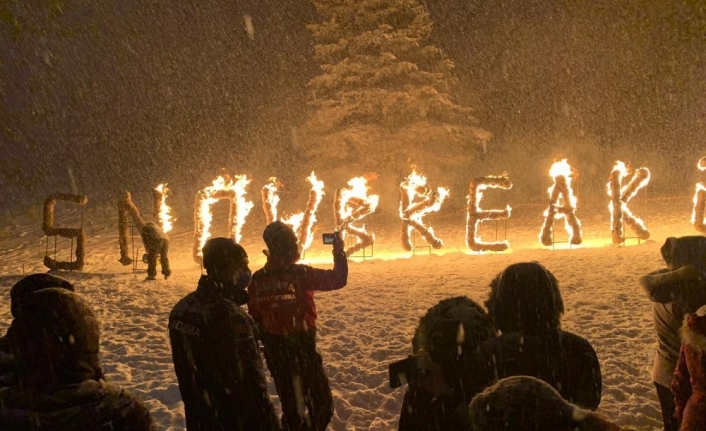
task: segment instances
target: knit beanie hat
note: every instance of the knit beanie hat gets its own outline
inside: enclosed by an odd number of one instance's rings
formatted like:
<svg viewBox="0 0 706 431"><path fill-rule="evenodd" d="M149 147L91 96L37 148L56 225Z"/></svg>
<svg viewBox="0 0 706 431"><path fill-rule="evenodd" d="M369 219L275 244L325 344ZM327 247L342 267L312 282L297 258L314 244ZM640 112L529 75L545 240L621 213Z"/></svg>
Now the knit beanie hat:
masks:
<svg viewBox="0 0 706 431"><path fill-rule="evenodd" d="M75 291L74 286L68 281L60 277L44 273L34 274L26 276L21 279L12 287L10 292L11 306L11 312L13 317L17 317L17 310L19 301L24 297L32 293L43 289L52 288L61 288L70 291Z"/></svg>
<svg viewBox="0 0 706 431"><path fill-rule="evenodd" d="M292 257L299 254L299 248L297 236L290 226L280 221L276 221L269 224L265 229L263 233L263 239L267 247L269 256L278 257Z"/></svg>
<svg viewBox="0 0 706 431"><path fill-rule="evenodd" d="M203 265L207 272L211 276L217 276L218 273L233 267L237 269L248 263L248 256L244 248L232 239L223 237L218 237L207 240L202 250L203 256Z"/></svg>

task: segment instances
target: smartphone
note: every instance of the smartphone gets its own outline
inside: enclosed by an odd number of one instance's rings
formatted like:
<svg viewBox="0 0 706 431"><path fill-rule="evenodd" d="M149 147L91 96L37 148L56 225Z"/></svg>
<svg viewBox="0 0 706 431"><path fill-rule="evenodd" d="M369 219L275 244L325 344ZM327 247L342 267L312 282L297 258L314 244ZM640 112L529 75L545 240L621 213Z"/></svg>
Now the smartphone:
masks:
<svg viewBox="0 0 706 431"><path fill-rule="evenodd" d="M390 388L396 388L408 383L419 380L427 375L430 371L431 361L426 353L421 353L416 355L411 355L404 359L390 364L388 369L389 373Z"/></svg>
<svg viewBox="0 0 706 431"><path fill-rule="evenodd" d="M335 239L335 233L324 233L323 236L323 244L327 244L329 245L334 243Z"/></svg>

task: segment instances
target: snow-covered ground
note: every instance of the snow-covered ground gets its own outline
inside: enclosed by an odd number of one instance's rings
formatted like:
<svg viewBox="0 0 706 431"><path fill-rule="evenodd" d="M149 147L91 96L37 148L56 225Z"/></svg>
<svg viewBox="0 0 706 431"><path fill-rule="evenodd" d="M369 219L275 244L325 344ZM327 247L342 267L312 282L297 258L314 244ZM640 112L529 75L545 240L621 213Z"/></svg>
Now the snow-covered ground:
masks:
<svg viewBox="0 0 706 431"><path fill-rule="evenodd" d="M689 222L691 211L690 197L650 200L636 215L645 215L653 238L638 245L635 239L623 247L611 246L607 200L581 209L579 215L583 223L585 245L572 249L561 243L553 250L540 246L537 239L542 222L542 205L516 205L506 233L513 249L499 254L470 253L465 247L465 214L439 215L433 224L447 245L441 250L421 251L414 257L400 249L399 224L380 215L371 228L378 234L373 259L352 259L348 286L339 291L317 294L319 345L335 398L335 414L330 427L335 430L396 430L404 388L390 390L387 380L387 365L411 352L411 337L419 317L440 299L454 295L467 295L477 301L484 301L490 279L512 262L536 260L548 267L560 281L566 308L562 326L589 339L597 351L601 363L604 383L601 411L621 424L630 424L646 430L658 430L661 421L656 395L649 374L656 338L651 325L650 304L636 282L640 276L662 266L658 250L667 236L697 234ZM87 264L83 272L63 273L93 305L102 322L102 361L108 378L145 399L160 430L184 430L183 406L173 370L166 326L169 311L179 299L194 288L201 269L191 260L192 223L186 208L173 233L170 254L174 275L167 281L146 282L142 263L138 274L118 263L117 213L113 208L88 208L83 218L88 235ZM27 215L2 218L0 233L0 331L10 323L9 289L24 273L47 271L41 263L45 250L38 210ZM250 253L253 271L263 264L261 232L265 225L261 217L254 217L245 224L243 244ZM316 241L306 257L313 265L329 267L327 248ZM80 217L74 208L57 206L57 224L76 225ZM316 238L332 224L323 215ZM66 241L59 258L68 258ZM556 237L566 238L559 224ZM484 232L494 237L492 224Z"/></svg>

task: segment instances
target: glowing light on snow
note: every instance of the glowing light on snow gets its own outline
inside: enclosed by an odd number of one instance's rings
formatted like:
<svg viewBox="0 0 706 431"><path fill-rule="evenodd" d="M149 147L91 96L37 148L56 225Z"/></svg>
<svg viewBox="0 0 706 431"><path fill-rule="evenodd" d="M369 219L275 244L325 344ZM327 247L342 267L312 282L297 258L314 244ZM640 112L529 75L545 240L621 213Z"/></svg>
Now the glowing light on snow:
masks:
<svg viewBox="0 0 706 431"><path fill-rule="evenodd" d="M155 214L163 231L167 233L173 229L173 226L171 212L171 208L167 205L166 200L167 195L171 192L166 183L158 185L153 191L154 196Z"/></svg>
<svg viewBox="0 0 706 431"><path fill-rule="evenodd" d="M379 195L368 195L369 188L367 184L367 179L363 177L355 177L348 182L349 187L338 189L335 194L334 199L334 208L335 222L337 229L341 231L344 237L349 234L357 237L356 244L348 248L345 253L349 256L373 244L374 242L374 234L367 232L364 225L360 227L354 226L353 223L362 219L376 210L379 202Z"/></svg>
<svg viewBox="0 0 706 431"><path fill-rule="evenodd" d="M195 262L200 263L202 254L201 250L210 236L210 229L213 217L211 209L213 204L221 200L228 200L230 204L228 227L228 237L240 243L241 237L241 231L247 216L254 205L245 199L247 185L251 182L246 175L233 177L227 176L220 176L214 180L212 184L196 194L195 211L194 256Z"/></svg>
<svg viewBox="0 0 706 431"><path fill-rule="evenodd" d="M548 209L543 212L545 218L540 235L540 240L543 245L548 246L554 244L554 222L558 219L564 219L565 228L570 237L569 242L573 245L578 245L582 243L582 235L580 222L575 213L577 204L577 200L572 188L572 182L573 178L576 174L568 163L566 158L553 164L549 171L549 175L553 178L553 184L548 190L550 201Z"/></svg>
<svg viewBox="0 0 706 431"><path fill-rule="evenodd" d="M414 246L411 240L411 235L414 229L435 249L443 247L443 241L436 237L432 228L425 226L422 219L426 215L432 212L438 212L449 193L449 189L444 187L438 187L436 190L426 187L427 180L425 176L417 173L413 168L412 172L400 185L401 191L400 214L402 222L402 243L405 250L409 251L413 250ZM422 198L422 201L414 202L416 197Z"/></svg>

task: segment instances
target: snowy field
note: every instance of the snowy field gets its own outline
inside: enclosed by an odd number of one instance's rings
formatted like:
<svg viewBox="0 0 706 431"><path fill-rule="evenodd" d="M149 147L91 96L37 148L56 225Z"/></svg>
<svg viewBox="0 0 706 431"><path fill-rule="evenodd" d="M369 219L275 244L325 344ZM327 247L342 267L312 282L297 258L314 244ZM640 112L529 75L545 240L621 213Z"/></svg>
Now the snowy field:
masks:
<svg viewBox="0 0 706 431"><path fill-rule="evenodd" d="M538 260L551 270L560 282L566 308L563 327L587 338L594 346L600 359L604 385L600 411L621 424L629 424L645 430L658 430L661 422L656 395L649 375L656 338L652 328L650 305L637 283L639 277L662 266L658 250L666 237L697 234L689 222L692 201L687 197L649 200L636 214L645 217L653 238L638 245L634 238L624 247L611 246L607 200L582 208L579 214L583 224L585 245L572 249L559 243L554 250L543 247L536 241L542 222L542 205L518 205L506 227L512 250L497 254L470 253L465 246L465 214L438 215L433 225L447 245L441 250L421 250L414 256L401 250L398 228L392 217L378 216L372 227L378 238L372 259L352 259L348 286L341 291L317 294L319 347L335 398L335 412L330 428L336 430L396 430L404 388L390 390L387 380L387 365L411 352L411 337L420 315L441 299L455 295L466 295L480 302L486 298L490 279L511 262ZM184 411L172 365L166 325L170 309L183 296L194 289L201 270L191 259L192 219L185 208L171 235L170 259L174 273L170 280L144 281L146 267L140 263L138 274L118 263L117 212L112 208L89 207L83 216L88 239L85 271L61 274L76 284L78 291L92 303L102 323L102 362L108 378L145 399L160 430L184 430ZM24 216L3 216L0 230L0 330L10 323L9 288L25 273L47 271L42 265L46 240L42 237L39 210ZM243 243L251 257L251 269L256 270L264 264L260 234L265 225L261 216L251 216L243 230ZM317 240L305 258L315 266L329 267L331 262L319 236L331 225L324 214L317 228ZM60 203L57 207L57 225L75 226L80 219L77 211ZM68 243L60 242L60 260L68 258ZM484 229L484 240L494 237L493 224ZM566 239L564 229L558 224L557 239Z"/></svg>

